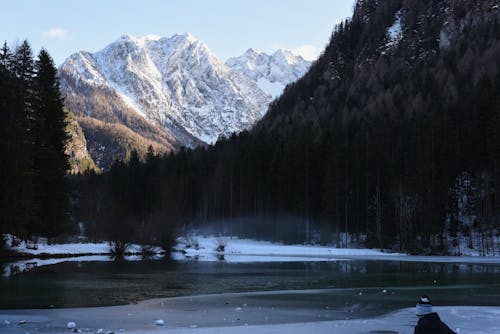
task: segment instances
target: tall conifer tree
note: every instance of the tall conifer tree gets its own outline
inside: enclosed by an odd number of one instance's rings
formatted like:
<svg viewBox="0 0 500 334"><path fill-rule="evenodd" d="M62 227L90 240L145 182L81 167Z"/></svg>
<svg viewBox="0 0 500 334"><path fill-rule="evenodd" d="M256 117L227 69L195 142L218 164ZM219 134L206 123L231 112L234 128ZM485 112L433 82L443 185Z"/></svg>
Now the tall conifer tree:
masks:
<svg viewBox="0 0 500 334"><path fill-rule="evenodd" d="M10 63L12 56L12 55L6 41L4 43L1 49L0 50L0 67L5 71L7 71L9 68Z"/></svg>
<svg viewBox="0 0 500 334"><path fill-rule="evenodd" d="M26 40L17 47L13 55L9 56L5 43L3 49L9 75L9 91L7 112L9 116L7 141L6 145L7 151L6 191L9 195L7 200L8 208L8 218L9 230L22 237L28 237L29 225L32 216L33 194L32 180L33 174L33 136L32 132L33 110L33 85L34 67L32 51L29 44Z"/></svg>
<svg viewBox="0 0 500 334"><path fill-rule="evenodd" d="M68 190L65 176L69 167L68 160L64 150L68 137L66 131L66 116L63 107L63 100L60 93L56 67L52 59L46 50L42 49L39 54L35 64L36 75L35 80L35 86L37 93L36 102L34 110L34 136L35 140L34 171L35 200L34 231L50 237L60 234L64 229L67 218L67 212Z"/></svg>

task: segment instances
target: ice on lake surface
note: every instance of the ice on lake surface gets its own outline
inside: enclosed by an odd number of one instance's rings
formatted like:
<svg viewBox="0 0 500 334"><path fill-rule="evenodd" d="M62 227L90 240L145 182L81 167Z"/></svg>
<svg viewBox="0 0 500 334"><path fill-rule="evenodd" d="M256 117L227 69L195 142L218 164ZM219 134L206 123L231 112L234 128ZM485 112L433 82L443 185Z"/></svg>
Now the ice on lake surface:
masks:
<svg viewBox="0 0 500 334"><path fill-rule="evenodd" d="M229 296L225 295L195 297L194 301L189 297L154 300L133 305L97 308L46 310L0 310L0 319L8 320L10 324L0 324L1 334L24 334L28 332L40 332L51 334L68 332L64 325L66 320L72 318L80 327L82 332L101 333L120 332L143 334L154 332L167 333L196 333L203 334L222 333L265 333L269 334L330 333L342 334L353 333L413 333L413 329L417 321L414 308L406 308L376 317L336 320L314 319L316 312L305 309L298 310L277 308L267 308L257 304L250 306L237 313L222 302ZM499 333L500 327L498 320L500 313L500 307L437 307L436 310L447 324L458 333L487 334ZM167 326L158 327L150 321L159 314L163 314ZM309 320L294 318L295 315L301 315ZM190 302L197 303L186 310ZM18 323L18 319L26 319L23 324ZM287 315L286 322L279 318Z"/></svg>
<svg viewBox="0 0 500 334"><path fill-rule="evenodd" d="M418 296L424 293L431 295L436 306L448 306L442 311L460 333L500 333L492 320L499 316L498 303L500 299L500 268L498 258L424 258L401 255L368 254L324 256L325 249L304 250L303 246L288 248L286 257L266 256L269 245L261 244L262 248L252 245L253 254L240 261L242 255L234 252L223 261L218 260L213 251L197 253L204 261L181 258L175 261L169 259L129 261L110 261L110 257L72 259L68 263L64 260L47 260L46 266L33 266L31 271L2 277L0 286L0 333L24 334L42 326L47 333L66 333L68 322L74 322L82 331L86 329L118 332L122 328L127 332L147 333L151 330L173 333L233 333L232 326L238 326L238 333L316 333L412 333L416 320L413 307ZM121 305L107 308L65 309L69 307L87 307ZM14 308L49 308L46 310L6 310ZM3 272L13 269L12 264L3 264ZM164 326L156 325L158 319L164 320ZM489 308L470 307L470 305L493 307ZM476 322L481 328L472 327ZM21 320L27 322L19 326Z"/></svg>

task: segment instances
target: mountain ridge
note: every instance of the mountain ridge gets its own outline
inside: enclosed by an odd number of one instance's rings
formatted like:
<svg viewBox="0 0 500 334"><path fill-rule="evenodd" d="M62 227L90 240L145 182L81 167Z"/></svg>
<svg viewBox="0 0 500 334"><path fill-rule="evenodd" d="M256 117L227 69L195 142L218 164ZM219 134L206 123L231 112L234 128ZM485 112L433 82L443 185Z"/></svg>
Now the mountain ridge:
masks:
<svg viewBox="0 0 500 334"><path fill-rule="evenodd" d="M143 36L123 35L96 53L81 51L71 54L59 68L62 89L68 109L80 117L93 118L101 122L125 126L146 140L152 140L156 137L163 138L157 147L160 152L167 152L184 147L192 148L201 145L212 144L220 138L249 128L265 114L272 97L260 88L255 76L234 69L220 61L208 47L188 32L167 37L151 35ZM287 51L277 50L272 57L260 52L275 68L280 67L279 85L283 86L296 79L309 63ZM89 143L91 155L102 157L95 160L103 162L102 152L93 151L91 147L105 147ZM299 59L301 68L287 70L286 66L298 65ZM121 150L126 155L126 150L109 149L112 155ZM108 144L114 141L106 139ZM88 126L83 130L88 133Z"/></svg>

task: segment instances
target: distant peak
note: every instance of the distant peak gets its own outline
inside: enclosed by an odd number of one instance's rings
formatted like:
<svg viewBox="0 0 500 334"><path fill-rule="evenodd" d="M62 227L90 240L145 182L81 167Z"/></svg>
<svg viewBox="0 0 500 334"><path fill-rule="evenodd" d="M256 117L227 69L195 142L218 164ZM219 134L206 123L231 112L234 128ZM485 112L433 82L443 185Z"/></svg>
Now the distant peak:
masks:
<svg viewBox="0 0 500 334"><path fill-rule="evenodd" d="M308 62L308 61L304 59L301 55L297 54L289 50L279 49L273 53L272 57L276 59L281 59L285 61L290 64L295 64L304 62Z"/></svg>
<svg viewBox="0 0 500 334"><path fill-rule="evenodd" d="M250 48L244 53L249 54L260 54L261 52L253 48Z"/></svg>
<svg viewBox="0 0 500 334"><path fill-rule="evenodd" d="M273 56L279 56L277 55L288 57L297 57L297 55L292 52L288 50L281 49L277 49L273 54Z"/></svg>
<svg viewBox="0 0 500 334"><path fill-rule="evenodd" d="M124 41L128 41L133 39L133 36L128 34L123 34L125 35L121 35L116 41L117 42Z"/></svg>
<svg viewBox="0 0 500 334"><path fill-rule="evenodd" d="M198 39L192 35L192 34L188 32L183 32L185 33L177 33L172 36L172 38L178 38L186 40L191 43L198 41Z"/></svg>
<svg viewBox="0 0 500 334"><path fill-rule="evenodd" d="M141 44L142 41L141 41L140 37L134 36L129 34L125 34L121 36L116 40L112 43L109 45L113 45L115 44L119 45L124 43L126 44L131 43L136 45Z"/></svg>
<svg viewBox="0 0 500 334"><path fill-rule="evenodd" d="M80 50L70 55L65 61L65 62L70 60L85 59L92 58L92 54L86 51Z"/></svg>
<svg viewBox="0 0 500 334"><path fill-rule="evenodd" d="M151 34L140 36L128 34L125 34L119 37L115 42L130 42L141 45L147 42L157 41L171 39L184 40L190 42L188 43L193 43L198 42L198 39L188 32L183 33L177 33L169 37L163 37L155 34Z"/></svg>
<svg viewBox="0 0 500 334"><path fill-rule="evenodd" d="M142 35L140 36L136 35L126 34L120 37L120 39L131 40L135 40L135 41L139 40L144 41L148 40L149 41L154 41L158 40L162 38L163 37L155 34Z"/></svg>
<svg viewBox="0 0 500 334"><path fill-rule="evenodd" d="M278 49L272 53L268 53L258 50L254 48L250 48L245 51L245 53L238 57L228 58L229 63L238 61L238 59L248 60L249 59L257 59L257 58L261 59L262 57L266 58L275 59L280 61L284 61L291 65L302 63L309 63L310 61L301 56L301 55L290 50L282 49Z"/></svg>

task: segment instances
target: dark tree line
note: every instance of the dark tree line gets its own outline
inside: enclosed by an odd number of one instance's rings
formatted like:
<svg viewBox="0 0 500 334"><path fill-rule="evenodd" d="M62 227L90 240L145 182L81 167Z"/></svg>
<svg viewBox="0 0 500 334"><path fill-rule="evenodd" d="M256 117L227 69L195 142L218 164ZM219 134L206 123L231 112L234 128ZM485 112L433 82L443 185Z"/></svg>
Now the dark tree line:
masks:
<svg viewBox="0 0 500 334"><path fill-rule="evenodd" d="M56 69L52 59L46 50L42 49L35 60L29 43L25 41L11 51L5 42L0 51L0 207L0 234L10 233L23 238L38 236L54 237L64 232L67 227L68 213L67 193L68 189L65 176L68 169L67 157L64 152L67 139L65 117Z"/></svg>
<svg viewBox="0 0 500 334"><path fill-rule="evenodd" d="M116 162L108 173L77 178L79 202L77 218L92 226L96 237L115 237L120 233L124 242L142 239L160 243L171 240L172 233L187 226L196 227L211 225L215 231L292 242L316 240L346 244L340 233L347 232L355 236L366 235L366 246L382 248L390 247L409 252L446 252L450 246L460 246L460 236L479 235L482 253L494 251L493 238L497 232L500 209L499 165L500 161L500 17L489 1L425 1L403 0L386 1L364 0L357 3L353 17L337 26L326 49L303 78L287 87L283 95L273 102L267 115L253 129L219 141L215 146L158 157L151 150L143 162L134 154L128 163ZM397 17L402 21L402 37L396 45L388 43L387 29Z"/></svg>

